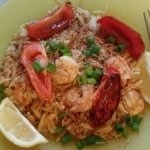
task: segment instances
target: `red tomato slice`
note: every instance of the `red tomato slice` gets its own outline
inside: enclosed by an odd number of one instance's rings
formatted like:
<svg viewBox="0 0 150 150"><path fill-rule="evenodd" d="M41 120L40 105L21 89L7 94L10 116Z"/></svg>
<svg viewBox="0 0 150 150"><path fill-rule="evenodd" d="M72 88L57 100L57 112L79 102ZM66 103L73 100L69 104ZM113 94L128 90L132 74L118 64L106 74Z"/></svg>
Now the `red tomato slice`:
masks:
<svg viewBox="0 0 150 150"><path fill-rule="evenodd" d="M102 124L103 124L110 119L114 112L117 108L119 103L121 90L120 74L119 73L115 68L110 67L105 70L105 74L103 76L99 87L95 93L94 95L93 102L92 116L93 124L94 126L98 126Z"/></svg>
<svg viewBox="0 0 150 150"><path fill-rule="evenodd" d="M145 47L145 46L140 34L138 33L133 29L127 25L111 16L106 16L99 19L98 22L100 25L100 32L103 36L107 36L112 35L116 38L117 42L120 43L125 44L127 47L128 51L132 57L136 58L136 59L140 57L144 51Z"/></svg>
<svg viewBox="0 0 150 150"><path fill-rule="evenodd" d="M71 5L67 4L66 4L63 6L52 15L45 18L29 25L27 27L28 32L30 37L37 40L42 39L46 39L50 37L54 34L59 32L69 26L72 19L73 19L74 15L73 9Z"/></svg>
<svg viewBox="0 0 150 150"><path fill-rule="evenodd" d="M51 78L49 73L45 71L43 71L39 73L35 72L32 66L33 61L37 59L44 65L46 66L48 63L48 59L46 54L45 51L44 46L37 42L32 42L32 43L25 45L22 54L21 59L22 63L26 70L29 76L31 82L33 86L40 98L41 99L46 101L50 101L52 97L52 83Z"/></svg>

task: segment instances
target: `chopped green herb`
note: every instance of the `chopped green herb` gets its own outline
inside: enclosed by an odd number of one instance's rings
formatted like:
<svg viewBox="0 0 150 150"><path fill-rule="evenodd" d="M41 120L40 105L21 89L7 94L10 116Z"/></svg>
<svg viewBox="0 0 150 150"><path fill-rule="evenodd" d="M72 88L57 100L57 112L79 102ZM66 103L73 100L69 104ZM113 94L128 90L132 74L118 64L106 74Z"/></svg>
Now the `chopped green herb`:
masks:
<svg viewBox="0 0 150 150"><path fill-rule="evenodd" d="M56 71L56 65L53 63L49 62L47 66L46 70L51 73Z"/></svg>
<svg viewBox="0 0 150 150"><path fill-rule="evenodd" d="M92 54L98 54L100 50L100 48L97 44L93 44L90 46L90 50Z"/></svg>
<svg viewBox="0 0 150 150"><path fill-rule="evenodd" d="M139 131L139 126L143 118L141 116L137 115L133 116L127 116L126 119L126 123L128 126L129 127L134 131Z"/></svg>
<svg viewBox="0 0 150 150"><path fill-rule="evenodd" d="M62 126L57 126L55 130L55 133L61 133L64 129L64 127Z"/></svg>
<svg viewBox="0 0 150 150"><path fill-rule="evenodd" d="M32 66L33 68L36 72L40 72L44 70L44 65L38 60L36 60L32 62Z"/></svg>
<svg viewBox="0 0 150 150"><path fill-rule="evenodd" d="M5 88L3 84L0 84L0 104L1 102L6 96L6 94L4 92Z"/></svg>
<svg viewBox="0 0 150 150"><path fill-rule="evenodd" d="M89 136L85 139L87 147L88 145L99 144L105 144L106 143L105 139L102 138L102 137L95 135L91 135Z"/></svg>
<svg viewBox="0 0 150 150"><path fill-rule="evenodd" d="M93 36L92 35L88 35L90 36L87 36L87 40L88 46L90 46L95 43L95 40Z"/></svg>
<svg viewBox="0 0 150 150"><path fill-rule="evenodd" d="M109 43L114 43L116 41L115 37L111 35L112 36L110 36L105 40Z"/></svg>
<svg viewBox="0 0 150 150"><path fill-rule="evenodd" d="M76 146L78 150L82 150L86 145L86 143L85 139L81 139L83 140L80 140L76 142Z"/></svg>
<svg viewBox="0 0 150 150"><path fill-rule="evenodd" d="M85 146L93 145L97 144L95 145L102 144L106 144L106 143L105 139L99 136L95 135L91 135L89 136L84 139L80 140L76 142L76 146L78 150L82 150Z"/></svg>
<svg viewBox="0 0 150 150"><path fill-rule="evenodd" d="M49 51L52 51L50 50L54 51L58 49L58 43L56 41L50 40L52 41L47 41L46 43L49 47Z"/></svg>
<svg viewBox="0 0 150 150"><path fill-rule="evenodd" d="M91 56L92 54L93 53L89 50L85 50L87 51L84 51L84 54L87 56Z"/></svg>
<svg viewBox="0 0 150 150"><path fill-rule="evenodd" d="M103 70L102 69L98 69L96 68L92 75L92 77L96 79L97 81L103 74Z"/></svg>
<svg viewBox="0 0 150 150"><path fill-rule="evenodd" d="M91 77L93 75L94 71L91 66L88 66L85 71L85 73L87 77Z"/></svg>
<svg viewBox="0 0 150 150"><path fill-rule="evenodd" d="M97 84L97 83L96 79L92 78L88 78L87 83L90 84L94 84L92 85L96 84Z"/></svg>
<svg viewBox="0 0 150 150"><path fill-rule="evenodd" d="M63 55L67 56L71 56L72 55L70 50L68 46L63 43L59 43L59 50Z"/></svg>
<svg viewBox="0 0 150 150"><path fill-rule="evenodd" d="M116 123L115 125L115 129L119 134L123 134L121 135L126 138L127 136L128 138L128 133L126 129L122 127L123 126L119 123Z"/></svg>
<svg viewBox="0 0 150 150"><path fill-rule="evenodd" d="M73 139L73 135L72 135L69 133L65 134L61 139L61 143L63 144L66 144L72 141Z"/></svg>
<svg viewBox="0 0 150 150"><path fill-rule="evenodd" d="M125 50L126 46L123 44L119 44L116 48L117 53L118 52L123 52L121 51Z"/></svg>
<svg viewBox="0 0 150 150"><path fill-rule="evenodd" d="M66 115L67 117L67 112L59 112L57 115L58 119L63 119Z"/></svg>
<svg viewBox="0 0 150 150"><path fill-rule="evenodd" d="M80 85L87 84L87 80L88 80L86 76L87 75L82 75L78 77L77 80L78 84Z"/></svg>

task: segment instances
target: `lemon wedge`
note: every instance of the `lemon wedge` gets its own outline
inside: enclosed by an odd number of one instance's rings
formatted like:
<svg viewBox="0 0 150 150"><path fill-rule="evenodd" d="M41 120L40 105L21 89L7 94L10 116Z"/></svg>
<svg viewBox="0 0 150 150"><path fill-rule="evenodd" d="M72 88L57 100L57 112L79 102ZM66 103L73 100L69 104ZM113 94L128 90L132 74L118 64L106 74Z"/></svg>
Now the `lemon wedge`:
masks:
<svg viewBox="0 0 150 150"><path fill-rule="evenodd" d="M141 79L143 79L143 89L142 87L141 92L145 100L145 103L146 101L149 105L150 103L150 52L145 52L141 58L139 59L138 66L140 68L141 72Z"/></svg>
<svg viewBox="0 0 150 150"><path fill-rule="evenodd" d="M48 142L46 138L41 135L34 127L21 113L15 106L8 98L5 98L0 105L0 130L5 137L10 141L16 145L20 147L24 147L26 148L31 147L35 145Z"/></svg>

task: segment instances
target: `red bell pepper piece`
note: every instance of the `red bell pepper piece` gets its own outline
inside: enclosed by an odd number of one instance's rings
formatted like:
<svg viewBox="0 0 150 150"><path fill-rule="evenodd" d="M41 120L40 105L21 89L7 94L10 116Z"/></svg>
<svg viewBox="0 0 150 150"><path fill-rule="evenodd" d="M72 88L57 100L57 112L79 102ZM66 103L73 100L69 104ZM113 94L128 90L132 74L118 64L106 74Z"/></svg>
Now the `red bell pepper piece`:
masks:
<svg viewBox="0 0 150 150"><path fill-rule="evenodd" d="M98 126L102 124L103 124L110 119L114 112L117 108L119 103L121 91L121 84L119 71L114 68L110 67L105 70L105 74L103 76L99 87L95 93L94 96L93 101L92 118L93 124L94 126Z"/></svg>
<svg viewBox="0 0 150 150"><path fill-rule="evenodd" d="M30 37L36 40L45 39L49 38L50 37L54 34L59 32L69 26L72 19L73 19L74 15L73 9L71 5L70 4L66 4L63 6L52 15L45 18L34 23L28 25L27 28L29 36Z"/></svg>
<svg viewBox="0 0 150 150"><path fill-rule="evenodd" d="M128 50L128 51L132 57L136 59L140 57L144 51L145 47L145 46L140 34L138 33L133 29L127 25L111 16L104 16L98 20L98 22L100 26L100 34L101 34L106 37L107 36L112 35L116 38L117 42L117 43L121 43L126 45Z"/></svg>
<svg viewBox="0 0 150 150"><path fill-rule="evenodd" d="M50 74L45 70L37 73L33 68L32 64L33 62L34 61L38 59L43 65L47 66L48 62L48 59L46 54L45 51L44 46L37 42L32 42L29 44L25 45L22 53L21 58L22 63L26 70L29 76L31 82L33 86L40 98L41 99L47 101L51 101L52 95L52 82Z"/></svg>

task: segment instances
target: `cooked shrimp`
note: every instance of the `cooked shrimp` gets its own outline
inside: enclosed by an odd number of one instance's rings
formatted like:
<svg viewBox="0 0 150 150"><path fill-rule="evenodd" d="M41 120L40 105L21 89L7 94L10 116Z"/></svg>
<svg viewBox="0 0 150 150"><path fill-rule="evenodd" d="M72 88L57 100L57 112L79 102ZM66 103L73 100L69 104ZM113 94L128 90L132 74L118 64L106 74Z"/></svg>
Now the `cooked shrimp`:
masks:
<svg viewBox="0 0 150 150"><path fill-rule="evenodd" d="M141 112L144 108L144 101L142 97L139 92L135 90L130 90L132 91L128 91L125 95L122 96L122 100L120 104L119 105L119 109L121 109L121 111L122 111L126 114L135 115Z"/></svg>
<svg viewBox="0 0 150 150"><path fill-rule="evenodd" d="M92 85L82 85L81 88L82 89L80 89L76 87L73 88L67 92L66 97L65 104L70 107L70 111L75 112L84 112L90 110L92 106L92 99L94 92L94 86Z"/></svg>
<svg viewBox="0 0 150 150"><path fill-rule="evenodd" d="M75 79L79 72L79 64L72 58L68 56L63 56L59 58L58 58L55 63L56 63L56 67L57 69L55 73L53 73L52 78L54 81L61 85L61 84L65 84L70 83Z"/></svg>
<svg viewBox="0 0 150 150"><path fill-rule="evenodd" d="M115 67L119 70L121 78L122 84L122 86L126 85L127 81L131 78L131 70L128 65L126 61L120 56L115 56L111 58L106 61L106 66L110 66L110 65Z"/></svg>

